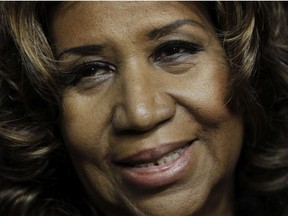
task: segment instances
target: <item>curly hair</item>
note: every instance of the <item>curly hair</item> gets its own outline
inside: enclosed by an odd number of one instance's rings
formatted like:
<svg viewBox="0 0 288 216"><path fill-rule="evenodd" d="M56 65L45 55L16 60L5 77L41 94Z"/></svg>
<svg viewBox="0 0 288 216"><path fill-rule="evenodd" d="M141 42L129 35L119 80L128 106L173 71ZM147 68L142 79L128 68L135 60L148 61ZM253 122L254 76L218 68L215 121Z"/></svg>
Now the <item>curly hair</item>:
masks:
<svg viewBox="0 0 288 216"><path fill-rule="evenodd" d="M76 216L101 215L89 202L67 154L57 125L61 103L61 80L57 75L57 63L53 54L53 46L49 40L48 27L48 12L53 9L55 3L39 2L0 2L0 11L0 111L0 215L11 216L60 216L71 215ZM236 215L274 216L288 215L288 107L288 28L287 5L282 2L210 2L203 4L210 15L219 39L223 46L231 69L230 92L227 98L227 105L232 111L242 113L245 121L245 134L242 153L236 171Z"/></svg>

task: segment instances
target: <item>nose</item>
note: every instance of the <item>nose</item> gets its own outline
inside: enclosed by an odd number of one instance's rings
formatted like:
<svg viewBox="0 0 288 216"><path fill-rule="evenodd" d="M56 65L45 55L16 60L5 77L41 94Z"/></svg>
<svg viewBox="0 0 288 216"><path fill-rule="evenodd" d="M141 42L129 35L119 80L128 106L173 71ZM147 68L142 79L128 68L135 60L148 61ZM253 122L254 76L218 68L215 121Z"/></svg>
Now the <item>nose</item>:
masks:
<svg viewBox="0 0 288 216"><path fill-rule="evenodd" d="M162 88L159 82L161 82L161 77L156 73L152 67L147 67L142 64L134 62L134 64L127 66L121 75L121 90L118 92L120 101L116 106L113 113L113 117L112 121L115 132L128 131L135 131L142 132L150 130L172 118L175 114L175 104L173 99L165 92L165 88Z"/></svg>

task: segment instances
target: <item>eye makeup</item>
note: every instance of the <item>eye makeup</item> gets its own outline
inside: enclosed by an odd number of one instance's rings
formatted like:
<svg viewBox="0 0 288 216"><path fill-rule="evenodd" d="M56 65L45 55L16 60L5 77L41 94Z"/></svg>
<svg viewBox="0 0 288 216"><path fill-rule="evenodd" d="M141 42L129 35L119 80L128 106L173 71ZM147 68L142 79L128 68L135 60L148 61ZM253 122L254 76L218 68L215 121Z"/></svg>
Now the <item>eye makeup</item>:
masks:
<svg viewBox="0 0 288 216"><path fill-rule="evenodd" d="M96 85L104 81L113 75L116 71L116 66L108 62L100 60L84 60L84 61L80 63L72 64L74 65L61 70L61 75L64 85L69 86L75 86L81 83L80 82L84 83L83 84L93 83L93 85Z"/></svg>
<svg viewBox="0 0 288 216"><path fill-rule="evenodd" d="M172 61L176 61L180 59L182 57L186 57L190 55L196 54L201 51L203 51L203 47L194 43L182 40L170 40L172 41L168 41L161 44L157 47L155 49L150 57L151 58L156 62L160 63L171 63Z"/></svg>

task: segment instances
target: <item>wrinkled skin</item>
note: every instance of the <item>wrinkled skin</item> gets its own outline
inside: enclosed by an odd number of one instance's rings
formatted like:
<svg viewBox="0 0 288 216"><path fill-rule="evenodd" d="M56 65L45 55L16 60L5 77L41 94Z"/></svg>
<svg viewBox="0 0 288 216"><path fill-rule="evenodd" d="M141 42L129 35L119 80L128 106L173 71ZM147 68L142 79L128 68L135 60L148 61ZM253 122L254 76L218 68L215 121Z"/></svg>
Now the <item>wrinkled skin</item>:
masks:
<svg viewBox="0 0 288 216"><path fill-rule="evenodd" d="M66 71L77 74L72 81L67 78L67 85L63 93L61 120L60 124L64 140L72 161L83 185L92 201L106 215L114 215L192 216L201 215L226 216L233 215L233 175L241 148L243 133L242 117L230 111L225 102L229 89L229 79L230 71L224 51L204 10L194 3L164 2L82 2L78 3L64 3L51 13L51 33L60 62L59 67ZM189 161L181 175L175 179L156 181L150 185L132 184L124 178L118 165L114 163L115 159L124 158L146 149L157 149L168 143L188 141L194 141L189 148ZM92 44L94 49L87 51L71 51L71 48L87 46ZM168 25L172 27L160 32L158 30ZM174 46L161 46L170 41ZM179 25L178 20L190 20ZM179 44L172 41L187 41ZM99 61L105 64L99 66Z"/></svg>

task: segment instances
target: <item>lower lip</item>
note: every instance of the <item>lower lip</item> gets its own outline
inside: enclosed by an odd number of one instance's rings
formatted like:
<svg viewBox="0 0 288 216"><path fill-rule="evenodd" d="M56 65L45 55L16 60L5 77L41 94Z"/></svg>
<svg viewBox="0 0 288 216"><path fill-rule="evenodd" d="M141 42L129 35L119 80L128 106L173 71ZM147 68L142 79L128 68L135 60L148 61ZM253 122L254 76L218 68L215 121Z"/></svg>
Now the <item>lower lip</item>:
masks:
<svg viewBox="0 0 288 216"><path fill-rule="evenodd" d="M134 187L138 187L142 189L144 188L149 189L155 188L168 185L178 181L184 178L192 163L192 153L193 153L192 149L193 145L191 144L186 147L182 155L174 161L161 165L142 168L134 167L120 167L119 171L122 178L129 186L133 185Z"/></svg>

